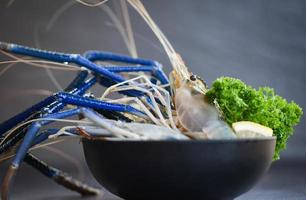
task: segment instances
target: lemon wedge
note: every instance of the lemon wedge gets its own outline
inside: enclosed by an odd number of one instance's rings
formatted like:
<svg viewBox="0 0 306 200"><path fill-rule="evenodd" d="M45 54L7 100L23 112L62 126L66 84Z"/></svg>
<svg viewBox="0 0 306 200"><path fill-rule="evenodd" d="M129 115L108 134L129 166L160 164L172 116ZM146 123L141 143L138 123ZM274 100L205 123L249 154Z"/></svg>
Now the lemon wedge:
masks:
<svg viewBox="0 0 306 200"><path fill-rule="evenodd" d="M248 121L239 121L241 122L236 122L232 124L232 128L233 128L238 138L248 138L265 137L271 137L273 134L273 130L270 128L257 123L252 122Z"/></svg>

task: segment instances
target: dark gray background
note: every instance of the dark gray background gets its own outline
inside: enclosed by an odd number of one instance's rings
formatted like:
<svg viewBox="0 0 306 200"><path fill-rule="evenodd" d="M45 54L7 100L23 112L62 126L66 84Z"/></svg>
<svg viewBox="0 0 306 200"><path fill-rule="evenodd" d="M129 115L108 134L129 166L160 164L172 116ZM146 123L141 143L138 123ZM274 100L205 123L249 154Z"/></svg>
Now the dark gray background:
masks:
<svg viewBox="0 0 306 200"><path fill-rule="evenodd" d="M236 77L255 87L262 86L269 86L275 88L276 92L289 100L293 100L304 108L306 104L306 97L305 93L306 85L306 2L301 0L261 0L257 1L245 0L228 1L224 0L166 1L159 0L151 1L146 0L144 3L154 19L170 40L193 72L201 76L209 83L222 75ZM67 2L58 0L30 1L15 0L9 7L8 0L0 0L0 40L33 46L37 46L36 38L42 48L51 50L80 53L90 49L95 49L128 53L119 34L105 13L98 8L90 8L77 4L68 9L54 24L53 28L47 32L46 27L54 12ZM304 116L293 137L289 141L287 149L281 156L281 160L274 163L268 175L253 189L238 200L257 199L306 199L306 147L305 120ZM43 98L33 93L34 89L41 89L57 91L44 70L22 65L17 65L0 77L1 106L0 121L3 121ZM17 178L13 193L13 199L79 199L77 195L54 184L30 168L24 165ZM89 182L95 183L84 163L81 145L76 140L53 146L63 150L74 158L73 162L65 159L46 150L41 150L36 153L49 162ZM130 11L135 34L136 43L140 56L155 59L163 63L167 71L170 71L169 63L164 52L152 33L136 13ZM75 73L74 72L52 71L56 77L63 86L69 82ZM83 167L81 174L76 168L75 162L80 162ZM0 178L5 171L6 166L2 164ZM106 5L113 6L114 0L110 0ZM113 197L107 195L101 199L108 199ZM7 60L7 57L1 56L1 60Z"/></svg>

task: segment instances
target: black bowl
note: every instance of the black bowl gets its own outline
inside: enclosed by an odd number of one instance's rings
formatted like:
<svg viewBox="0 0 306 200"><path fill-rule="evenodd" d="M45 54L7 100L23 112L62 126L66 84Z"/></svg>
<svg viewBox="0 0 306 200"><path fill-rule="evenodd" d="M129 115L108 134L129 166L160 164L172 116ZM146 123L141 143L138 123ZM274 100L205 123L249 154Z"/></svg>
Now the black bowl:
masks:
<svg viewBox="0 0 306 200"><path fill-rule="evenodd" d="M275 138L256 139L222 140L182 141L114 141L92 140L83 140L83 146L87 163L91 171L98 182L111 192L125 199L132 200L151 200L174 199L178 200L182 199L195 200L219 200L232 199L249 190L269 168L273 157L275 145Z"/></svg>

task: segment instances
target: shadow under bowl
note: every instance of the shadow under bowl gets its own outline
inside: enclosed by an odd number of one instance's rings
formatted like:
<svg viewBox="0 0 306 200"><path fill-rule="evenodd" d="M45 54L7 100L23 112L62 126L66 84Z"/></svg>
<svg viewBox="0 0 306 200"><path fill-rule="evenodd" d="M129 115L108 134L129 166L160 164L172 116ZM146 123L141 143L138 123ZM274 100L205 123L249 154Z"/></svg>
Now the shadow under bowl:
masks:
<svg viewBox="0 0 306 200"><path fill-rule="evenodd" d="M91 171L98 182L112 193L127 200L151 200L174 199L178 200L182 199L207 200L225 200L232 199L249 190L260 178L268 169L272 161L276 140L273 136L268 138L255 139L219 140L201 140L179 141L121 141L83 140L83 146L86 160Z"/></svg>

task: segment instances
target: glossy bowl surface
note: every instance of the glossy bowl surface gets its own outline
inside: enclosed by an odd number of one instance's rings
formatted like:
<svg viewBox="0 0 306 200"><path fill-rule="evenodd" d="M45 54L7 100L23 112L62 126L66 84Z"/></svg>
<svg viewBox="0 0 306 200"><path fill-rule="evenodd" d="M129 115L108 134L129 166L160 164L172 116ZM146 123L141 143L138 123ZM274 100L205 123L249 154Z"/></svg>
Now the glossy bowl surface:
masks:
<svg viewBox="0 0 306 200"><path fill-rule="evenodd" d="M121 141L83 140L83 147L87 163L92 173L99 183L111 192L127 200L159 200L166 199L221 200L232 199L249 190L260 178L268 169L272 161L275 145L275 137L258 139L219 140L185 141Z"/></svg>

